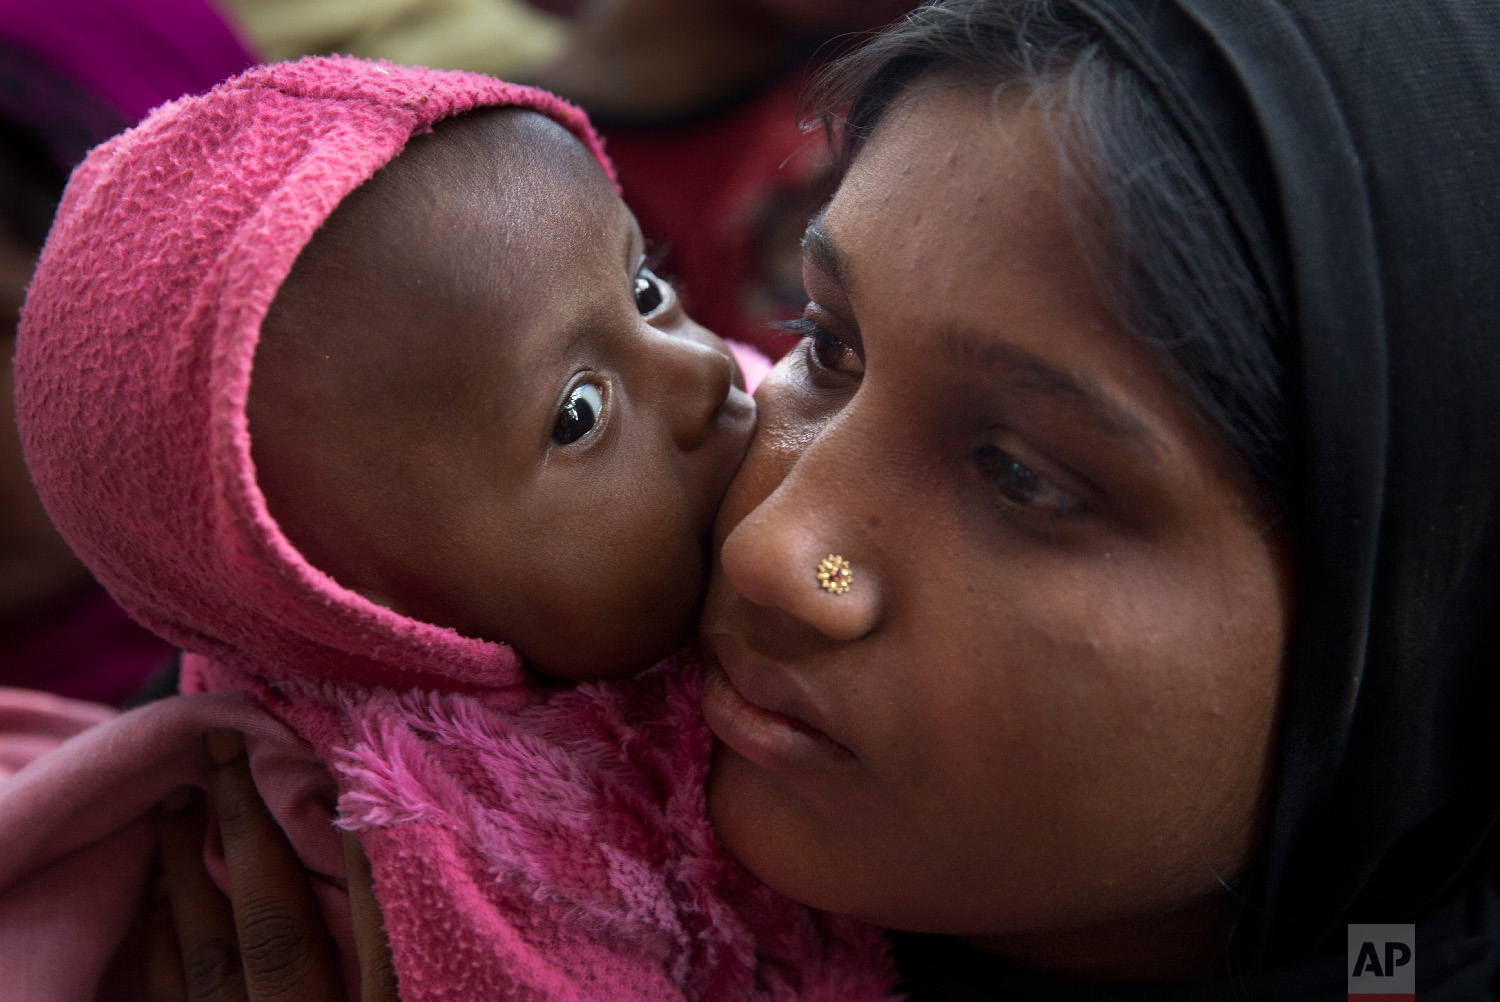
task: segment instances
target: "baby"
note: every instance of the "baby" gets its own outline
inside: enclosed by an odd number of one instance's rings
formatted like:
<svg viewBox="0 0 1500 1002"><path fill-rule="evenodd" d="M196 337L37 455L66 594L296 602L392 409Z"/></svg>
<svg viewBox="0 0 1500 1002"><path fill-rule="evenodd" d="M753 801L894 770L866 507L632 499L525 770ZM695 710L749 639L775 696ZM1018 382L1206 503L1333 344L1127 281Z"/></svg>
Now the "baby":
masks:
<svg viewBox="0 0 1500 1002"><path fill-rule="evenodd" d="M356 831L371 861L404 998L881 998L891 985L880 936L854 922L809 912L757 884L724 855L705 820L702 786L711 742L698 714L696 654L677 651L692 634L707 573L711 523L753 431L754 408L727 345L686 317L671 287L650 272L641 235L580 112L545 93L472 75L329 58L255 69L201 97L175 102L93 153L71 180L28 298L16 360L19 425L39 492L63 534L127 610L184 649L183 691L246 693L336 771L341 825ZM273 774L282 749L251 746L257 781L309 867L336 885L328 824L309 824ZM620 679L562 687L546 681Z"/></svg>
<svg viewBox="0 0 1500 1002"><path fill-rule="evenodd" d="M670 286L650 272L640 231L593 154L566 128L535 110L485 108L437 124L341 203L301 252L261 326L247 406L256 479L282 532L313 565L378 605L471 637L511 644L535 673L567 680L632 675L663 658L692 635L707 578L708 540L718 505L745 451L755 410L725 343L688 319Z"/></svg>

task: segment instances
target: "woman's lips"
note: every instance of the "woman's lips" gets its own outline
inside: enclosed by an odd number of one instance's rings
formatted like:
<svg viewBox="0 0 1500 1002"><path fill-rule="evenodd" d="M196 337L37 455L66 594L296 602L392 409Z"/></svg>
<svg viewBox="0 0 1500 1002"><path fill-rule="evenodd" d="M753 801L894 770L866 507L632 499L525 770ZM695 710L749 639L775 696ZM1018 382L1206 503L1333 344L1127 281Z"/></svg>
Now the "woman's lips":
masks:
<svg viewBox="0 0 1500 1002"><path fill-rule="evenodd" d="M710 659L705 671L702 704L705 719L710 729L725 746L762 768L777 773L823 772L850 761L853 753L825 733L800 719L762 707L747 700L735 686L724 668L715 659Z"/></svg>

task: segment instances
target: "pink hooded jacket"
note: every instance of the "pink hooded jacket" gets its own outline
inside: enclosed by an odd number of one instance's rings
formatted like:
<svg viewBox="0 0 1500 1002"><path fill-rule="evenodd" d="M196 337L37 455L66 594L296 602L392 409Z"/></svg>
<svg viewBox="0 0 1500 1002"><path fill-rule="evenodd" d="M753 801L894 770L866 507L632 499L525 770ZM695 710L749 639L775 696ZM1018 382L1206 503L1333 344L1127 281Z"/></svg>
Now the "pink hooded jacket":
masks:
<svg viewBox="0 0 1500 1002"><path fill-rule="evenodd" d="M882 937L863 925L806 910L761 886L724 854L706 820L703 789L711 740L698 712L698 669L689 651L633 679L546 692L530 683L514 650L400 616L349 591L309 564L281 534L254 479L245 407L260 323L299 252L339 201L438 120L483 105L523 106L555 118L611 168L581 112L549 94L483 77L332 57L253 69L204 95L176 101L92 152L71 179L27 299L16 354L18 424L38 492L64 536L121 604L144 624L185 649L183 691L204 692L128 714L61 745L0 786L0 966L24 956L37 975L0 999L75 997L37 987L65 976L42 961L63 955L23 924L49 874L71 865L95 877L108 866L77 862L116 839L138 889L146 851L139 813L193 769L166 765L206 729L227 725L249 730L256 778L319 885L347 972L353 969L340 861L317 761L334 770L341 824L358 832L370 858L404 999L879 999L892 985ZM115 909L128 918L130 889Z"/></svg>

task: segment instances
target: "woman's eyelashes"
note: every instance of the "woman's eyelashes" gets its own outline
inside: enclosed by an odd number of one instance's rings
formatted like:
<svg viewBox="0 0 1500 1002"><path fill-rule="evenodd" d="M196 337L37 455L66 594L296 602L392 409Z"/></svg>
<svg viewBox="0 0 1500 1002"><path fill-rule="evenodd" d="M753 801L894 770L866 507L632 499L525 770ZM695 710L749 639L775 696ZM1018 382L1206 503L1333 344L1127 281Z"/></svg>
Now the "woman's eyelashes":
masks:
<svg viewBox="0 0 1500 1002"><path fill-rule="evenodd" d="M598 384L584 381L571 390L556 418L551 437L553 443L560 446L570 445L587 436L594 428L602 415L603 405L603 392Z"/></svg>
<svg viewBox="0 0 1500 1002"><path fill-rule="evenodd" d="M1003 504L1009 508L1054 517L1067 515L1079 510L1080 503L1077 497L1053 483L1040 473L998 446L987 445L975 450L974 459L986 481L991 485Z"/></svg>
<svg viewBox="0 0 1500 1002"><path fill-rule="evenodd" d="M849 376L863 375L863 361L857 349L811 317L805 315L797 319L779 323L775 326L782 331L803 338L803 347L810 365L817 369Z"/></svg>

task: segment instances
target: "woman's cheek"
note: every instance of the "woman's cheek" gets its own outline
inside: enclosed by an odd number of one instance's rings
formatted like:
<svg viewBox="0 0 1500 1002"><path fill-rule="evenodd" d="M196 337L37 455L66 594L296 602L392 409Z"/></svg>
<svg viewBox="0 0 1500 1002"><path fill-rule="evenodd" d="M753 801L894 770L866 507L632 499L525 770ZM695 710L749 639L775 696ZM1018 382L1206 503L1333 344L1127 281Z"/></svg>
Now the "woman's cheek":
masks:
<svg viewBox="0 0 1500 1002"><path fill-rule="evenodd" d="M716 546L721 545L728 533L777 489L835 411L803 384L797 349L782 359L764 379L755 394L758 416L757 426L746 456L722 503L716 523Z"/></svg>

